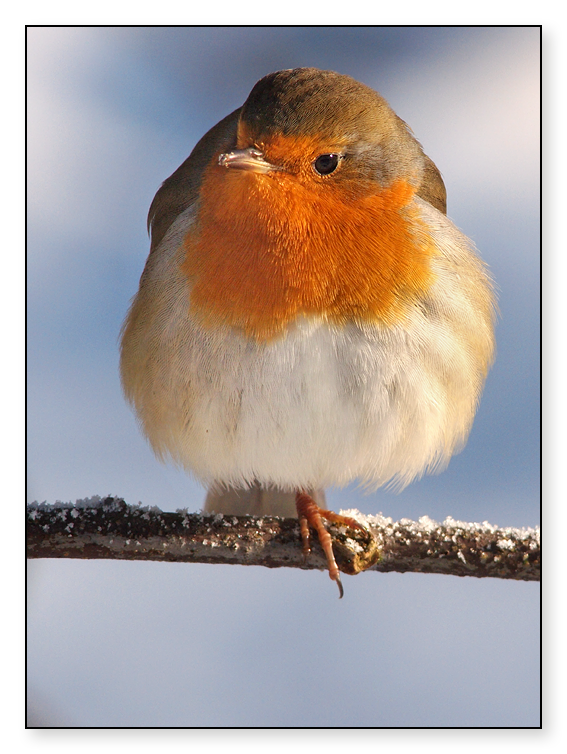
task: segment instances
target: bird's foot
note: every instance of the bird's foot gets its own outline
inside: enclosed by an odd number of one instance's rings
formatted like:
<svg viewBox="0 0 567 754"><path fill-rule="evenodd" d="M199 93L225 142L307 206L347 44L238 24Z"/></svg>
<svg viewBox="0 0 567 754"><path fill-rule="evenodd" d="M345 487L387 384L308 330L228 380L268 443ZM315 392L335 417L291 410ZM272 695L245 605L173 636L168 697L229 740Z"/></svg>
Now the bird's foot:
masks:
<svg viewBox="0 0 567 754"><path fill-rule="evenodd" d="M329 575L338 585L340 598L342 598L344 593L339 570L333 550L331 536L323 524L323 518L332 523L363 531L370 539L371 535L368 529L351 517L347 517L319 507L310 495L304 492L296 492L296 504L299 520L304 556L307 557L311 553L310 538L310 527L316 530L322 548L327 559Z"/></svg>

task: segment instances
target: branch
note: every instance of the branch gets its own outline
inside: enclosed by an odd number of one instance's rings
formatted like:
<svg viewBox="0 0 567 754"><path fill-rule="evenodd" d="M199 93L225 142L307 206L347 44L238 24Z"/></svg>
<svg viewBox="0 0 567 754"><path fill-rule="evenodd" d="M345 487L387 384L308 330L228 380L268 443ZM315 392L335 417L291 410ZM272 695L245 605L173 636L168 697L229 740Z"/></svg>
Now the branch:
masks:
<svg viewBox="0 0 567 754"><path fill-rule="evenodd" d="M71 504L31 504L27 510L27 557L139 560L155 560L175 562L216 563L325 570L326 561L318 542L313 537L311 557L304 561L297 518L288 518L190 514L182 510L172 513L153 508L128 506L121 498L94 498ZM380 551L379 560L368 570L430 573L536 581L540 580L540 550L539 529L500 529L487 523L466 523L447 518L441 525L424 516L417 522L406 519L396 522L381 516L364 516L357 511L345 511L370 528ZM335 553L340 569L349 574L365 569L365 557L369 557L367 537L362 533L330 525Z"/></svg>

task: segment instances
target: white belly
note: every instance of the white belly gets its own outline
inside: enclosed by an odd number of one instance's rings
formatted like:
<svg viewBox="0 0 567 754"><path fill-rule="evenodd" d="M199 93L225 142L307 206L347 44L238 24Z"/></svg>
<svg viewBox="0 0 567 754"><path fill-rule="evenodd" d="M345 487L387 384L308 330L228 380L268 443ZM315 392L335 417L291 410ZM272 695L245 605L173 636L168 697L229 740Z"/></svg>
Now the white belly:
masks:
<svg viewBox="0 0 567 754"><path fill-rule="evenodd" d="M289 489L344 485L355 479L372 488L389 482L401 487L425 471L442 468L467 438L492 352L492 327L487 311L471 305L466 291L483 285L490 300L489 284L467 241L442 215L424 206L439 236L440 257L434 263L437 280L427 297L410 311L405 322L392 327L351 323L343 327L315 318L299 320L286 336L268 343L257 343L230 329L205 330L189 316L190 285L179 269L181 241L191 219L190 212L178 219L164 240L158 257L148 262L146 284L133 305L130 324L123 341L122 368L124 387L158 456L172 458L206 484L217 481L238 486L253 482ZM144 308L145 315L139 317L137 307Z"/></svg>

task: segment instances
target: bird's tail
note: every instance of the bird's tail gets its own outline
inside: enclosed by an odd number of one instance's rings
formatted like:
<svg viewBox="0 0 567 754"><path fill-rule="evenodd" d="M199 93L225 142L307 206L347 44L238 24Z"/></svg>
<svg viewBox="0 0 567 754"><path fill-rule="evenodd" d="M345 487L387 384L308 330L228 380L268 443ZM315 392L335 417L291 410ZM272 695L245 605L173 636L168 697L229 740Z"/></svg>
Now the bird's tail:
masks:
<svg viewBox="0 0 567 754"><path fill-rule="evenodd" d="M279 489L275 487L263 487L257 482L247 488L239 488L213 485L208 491L204 507L204 513L218 513L240 515L297 517L296 502L296 493ZM326 508L324 490L311 491L307 491L319 507Z"/></svg>

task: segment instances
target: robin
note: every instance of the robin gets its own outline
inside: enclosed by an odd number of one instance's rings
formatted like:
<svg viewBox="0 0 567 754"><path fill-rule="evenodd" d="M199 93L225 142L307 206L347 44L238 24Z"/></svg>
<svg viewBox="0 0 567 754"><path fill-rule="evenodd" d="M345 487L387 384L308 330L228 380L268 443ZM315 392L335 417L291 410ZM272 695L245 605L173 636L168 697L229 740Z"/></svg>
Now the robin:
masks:
<svg viewBox="0 0 567 754"><path fill-rule="evenodd" d="M256 83L244 105L220 121L200 140L187 160L162 184L149 209L152 248L122 331L121 373L124 390L157 457L177 462L209 487L204 510L235 514L299 516L305 552L309 551L309 527L316 529L328 560L329 574L343 590L324 518L353 527L361 525L324 509L324 488L358 481L370 490L386 485L400 489L424 473L441 470L466 441L493 356L495 303L491 278L470 241L446 216L446 192L440 173L407 126L377 92L345 75L309 67L271 73Z"/></svg>

